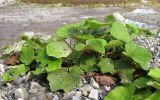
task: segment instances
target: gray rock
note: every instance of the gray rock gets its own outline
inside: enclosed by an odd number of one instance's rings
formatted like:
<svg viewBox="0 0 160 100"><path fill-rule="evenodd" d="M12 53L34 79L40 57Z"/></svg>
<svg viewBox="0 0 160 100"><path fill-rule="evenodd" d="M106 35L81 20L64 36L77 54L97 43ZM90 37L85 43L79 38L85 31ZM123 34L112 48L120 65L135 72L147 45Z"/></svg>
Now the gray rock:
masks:
<svg viewBox="0 0 160 100"><path fill-rule="evenodd" d="M100 88L99 84L93 79L95 78L91 78L91 80L90 85L95 88L97 89Z"/></svg>
<svg viewBox="0 0 160 100"><path fill-rule="evenodd" d="M46 97L50 100L53 98L53 93L51 92L49 93L48 94L47 92Z"/></svg>
<svg viewBox="0 0 160 100"><path fill-rule="evenodd" d="M18 88L17 90L16 88L15 95L16 98L21 98L25 99L28 98L28 94L25 88Z"/></svg>
<svg viewBox="0 0 160 100"><path fill-rule="evenodd" d="M87 85L85 85L79 88L80 91L85 91L89 92L93 89L95 89L89 84Z"/></svg>
<svg viewBox="0 0 160 100"><path fill-rule="evenodd" d="M59 100L59 96L55 94L54 93L52 100Z"/></svg>
<svg viewBox="0 0 160 100"><path fill-rule="evenodd" d="M98 100L98 90L94 89L92 89L88 97L93 100Z"/></svg>
<svg viewBox="0 0 160 100"><path fill-rule="evenodd" d="M82 93L81 91L77 91L75 95L77 97L81 97Z"/></svg>
<svg viewBox="0 0 160 100"><path fill-rule="evenodd" d="M19 76L18 76L14 78L14 83L18 85L23 81L23 78Z"/></svg>
<svg viewBox="0 0 160 100"><path fill-rule="evenodd" d="M19 100L24 100L26 99L20 98L16 99Z"/></svg>
<svg viewBox="0 0 160 100"><path fill-rule="evenodd" d="M125 18L119 13L114 13L113 15L116 20L123 22L125 21Z"/></svg>
<svg viewBox="0 0 160 100"><path fill-rule="evenodd" d="M106 91L110 91L111 89L111 87L109 86L104 86L104 88Z"/></svg>
<svg viewBox="0 0 160 100"><path fill-rule="evenodd" d="M75 96L74 97L73 95L72 100L81 100L79 97Z"/></svg>
<svg viewBox="0 0 160 100"><path fill-rule="evenodd" d="M44 94L40 94L36 96L37 100L46 100L46 95Z"/></svg>
<svg viewBox="0 0 160 100"><path fill-rule="evenodd" d="M63 99L68 100L68 99L72 99L73 95L74 97L76 93L75 91L71 91L69 92L65 94L64 93Z"/></svg>
<svg viewBox="0 0 160 100"><path fill-rule="evenodd" d="M36 97L32 97L28 100L37 100L37 98Z"/></svg>
<svg viewBox="0 0 160 100"><path fill-rule="evenodd" d="M30 90L28 91L32 94L35 94L39 92L44 92L45 90L45 88L41 86L41 85L36 82L31 82Z"/></svg>
<svg viewBox="0 0 160 100"><path fill-rule="evenodd" d="M83 95L87 97L89 95L87 91L83 91Z"/></svg>

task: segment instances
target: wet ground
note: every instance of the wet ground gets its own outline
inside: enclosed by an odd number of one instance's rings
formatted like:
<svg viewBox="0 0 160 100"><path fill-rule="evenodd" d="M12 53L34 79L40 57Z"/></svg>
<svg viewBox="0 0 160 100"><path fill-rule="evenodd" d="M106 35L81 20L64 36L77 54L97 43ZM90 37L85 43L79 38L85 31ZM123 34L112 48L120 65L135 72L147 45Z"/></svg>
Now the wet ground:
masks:
<svg viewBox="0 0 160 100"><path fill-rule="evenodd" d="M13 5L11 6L5 7L1 7L0 10L0 47L1 47L7 44L10 44L18 40L21 33L28 31L40 32L52 34L56 31L56 29L64 24L72 22L76 22L87 17L93 16L101 20L103 19L105 15L110 14L116 12L118 12L124 16L125 18L137 21L146 23L150 25L154 25L158 26L160 21L160 10L158 6L157 7L153 6L146 6L140 5L142 6L137 6L133 5L128 7L106 7L92 8L72 7L51 7L30 5ZM139 9L136 11L137 7Z"/></svg>

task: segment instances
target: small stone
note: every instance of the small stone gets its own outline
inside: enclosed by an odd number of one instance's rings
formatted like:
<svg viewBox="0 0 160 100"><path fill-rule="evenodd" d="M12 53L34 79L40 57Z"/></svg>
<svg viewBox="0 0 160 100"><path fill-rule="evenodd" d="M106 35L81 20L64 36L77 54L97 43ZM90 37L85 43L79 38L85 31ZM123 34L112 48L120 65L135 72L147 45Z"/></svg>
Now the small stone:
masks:
<svg viewBox="0 0 160 100"><path fill-rule="evenodd" d="M52 100L59 100L59 96L55 94L53 94L53 96Z"/></svg>
<svg viewBox="0 0 160 100"><path fill-rule="evenodd" d="M98 90L94 89L92 89L89 95L89 98L93 100L98 100Z"/></svg>
<svg viewBox="0 0 160 100"><path fill-rule="evenodd" d="M47 93L46 96L47 100L51 100L52 97L53 99L53 93L49 92L51 93Z"/></svg>
<svg viewBox="0 0 160 100"><path fill-rule="evenodd" d="M2 64L0 64L0 72L4 73L5 72L4 65Z"/></svg>
<svg viewBox="0 0 160 100"><path fill-rule="evenodd" d="M90 84L86 85L85 85L79 88L80 91L85 91L89 92L93 89L95 89L91 86L90 85Z"/></svg>
<svg viewBox="0 0 160 100"><path fill-rule="evenodd" d="M31 82L31 84L29 92L32 94L34 94L41 91L41 92L45 91L45 88L41 86L41 85L36 82Z"/></svg>
<svg viewBox="0 0 160 100"><path fill-rule="evenodd" d="M111 89L111 87L109 86L104 86L104 87L106 91L110 91Z"/></svg>
<svg viewBox="0 0 160 100"><path fill-rule="evenodd" d="M81 100L79 97L75 96L74 97L73 95L72 100Z"/></svg>
<svg viewBox="0 0 160 100"><path fill-rule="evenodd" d="M99 84L93 79L95 78L91 78L91 82L90 85L95 88L97 89L100 88Z"/></svg>
<svg viewBox="0 0 160 100"><path fill-rule="evenodd" d="M114 13L113 15L116 19L117 20L123 22L125 22L125 18L119 13Z"/></svg>
<svg viewBox="0 0 160 100"><path fill-rule="evenodd" d="M87 91L83 91L83 95L87 97L88 96L88 92Z"/></svg>
<svg viewBox="0 0 160 100"><path fill-rule="evenodd" d="M23 98L19 98L16 100L25 100Z"/></svg>
<svg viewBox="0 0 160 100"><path fill-rule="evenodd" d="M18 76L14 78L14 83L18 85L23 81L23 78L19 76Z"/></svg>
<svg viewBox="0 0 160 100"><path fill-rule="evenodd" d="M63 99L68 99L66 100L71 99L74 95L75 97L76 92L75 91L71 91L69 92L65 94L64 93Z"/></svg>
<svg viewBox="0 0 160 100"><path fill-rule="evenodd" d="M44 94L40 94L36 96L37 100L45 100L46 99L46 95Z"/></svg>
<svg viewBox="0 0 160 100"><path fill-rule="evenodd" d="M88 84L89 82L84 78L82 78L82 83L84 84Z"/></svg>
<svg viewBox="0 0 160 100"><path fill-rule="evenodd" d="M82 93L81 91L77 91L75 96L80 97L81 97Z"/></svg>
<svg viewBox="0 0 160 100"><path fill-rule="evenodd" d="M25 99L28 98L28 94L25 88L18 88L20 89L16 89L15 94L16 99L17 98L21 98Z"/></svg>
<svg viewBox="0 0 160 100"><path fill-rule="evenodd" d="M37 100L37 98L35 97L31 97L30 100Z"/></svg>

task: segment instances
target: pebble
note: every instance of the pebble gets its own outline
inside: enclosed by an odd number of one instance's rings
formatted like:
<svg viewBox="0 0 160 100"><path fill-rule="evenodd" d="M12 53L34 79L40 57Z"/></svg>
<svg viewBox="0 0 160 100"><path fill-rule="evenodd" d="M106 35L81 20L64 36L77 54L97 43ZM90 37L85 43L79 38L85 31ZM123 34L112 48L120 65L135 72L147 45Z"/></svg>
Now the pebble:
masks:
<svg viewBox="0 0 160 100"><path fill-rule="evenodd" d="M91 78L91 80L90 85L95 88L97 89L100 88L99 84L93 79L95 78Z"/></svg>
<svg viewBox="0 0 160 100"><path fill-rule="evenodd" d="M71 91L69 92L65 94L64 93L63 99L66 99L67 100L73 97L74 95L75 97L76 92L75 91Z"/></svg>
<svg viewBox="0 0 160 100"><path fill-rule="evenodd" d="M89 95L89 98L93 100L98 100L98 90L94 89L92 89Z"/></svg>
<svg viewBox="0 0 160 100"><path fill-rule="evenodd" d="M30 100L37 100L37 98L35 97L31 97Z"/></svg>
<svg viewBox="0 0 160 100"><path fill-rule="evenodd" d="M111 89L111 87L109 86L104 86L104 87L106 91L110 91Z"/></svg>
<svg viewBox="0 0 160 100"><path fill-rule="evenodd" d="M59 100L59 96L55 94L54 93L52 100Z"/></svg>
<svg viewBox="0 0 160 100"><path fill-rule="evenodd" d="M77 91L75 95L75 96L80 97L81 97L82 93L81 91Z"/></svg>
<svg viewBox="0 0 160 100"><path fill-rule="evenodd" d="M88 92L87 91L83 91L83 95L87 97L88 96Z"/></svg>
<svg viewBox="0 0 160 100"><path fill-rule="evenodd" d="M45 88L41 86L41 85L36 82L31 82L31 84L29 92L32 94L34 94L41 91L41 92L45 91Z"/></svg>
<svg viewBox="0 0 160 100"><path fill-rule="evenodd" d="M93 89L95 89L91 86L89 85L91 84L86 84L88 85L85 85L79 88L80 91L85 91L89 92Z"/></svg>
<svg viewBox="0 0 160 100"><path fill-rule="evenodd" d="M19 76L18 76L14 78L14 83L18 85L23 81L23 78Z"/></svg>
<svg viewBox="0 0 160 100"><path fill-rule="evenodd" d="M79 97L75 96L74 97L73 95L72 100L81 100Z"/></svg>
<svg viewBox="0 0 160 100"><path fill-rule="evenodd" d="M46 95L44 94L40 94L36 96L37 100L45 100L46 99Z"/></svg>
<svg viewBox="0 0 160 100"><path fill-rule="evenodd" d="M28 98L28 94L25 88L18 88L17 90L16 88L15 95L16 98L21 98L25 99Z"/></svg>

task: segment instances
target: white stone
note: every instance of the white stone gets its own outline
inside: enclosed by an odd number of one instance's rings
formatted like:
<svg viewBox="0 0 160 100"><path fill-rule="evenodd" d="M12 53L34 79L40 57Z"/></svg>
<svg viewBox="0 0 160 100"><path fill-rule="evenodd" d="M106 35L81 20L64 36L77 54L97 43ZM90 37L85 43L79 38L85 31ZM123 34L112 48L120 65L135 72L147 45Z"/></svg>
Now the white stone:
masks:
<svg viewBox="0 0 160 100"><path fill-rule="evenodd" d="M85 91L89 92L93 89L95 89L91 86L90 85L90 84L86 85L85 85L79 88L80 91Z"/></svg>
<svg viewBox="0 0 160 100"><path fill-rule="evenodd" d="M111 87L109 86L104 86L104 87L106 91L110 91L111 89Z"/></svg>
<svg viewBox="0 0 160 100"><path fill-rule="evenodd" d="M132 12L132 13L139 14L152 14L156 13L153 9L149 8L151 9L146 9L138 8L133 11Z"/></svg>
<svg viewBox="0 0 160 100"><path fill-rule="evenodd" d="M21 51L23 44L27 41L22 40L22 41L17 42L19 43L14 44L14 51L17 52Z"/></svg>
<svg viewBox="0 0 160 100"><path fill-rule="evenodd" d="M75 96L74 97L73 95L72 100L81 100L79 97Z"/></svg>
<svg viewBox="0 0 160 100"><path fill-rule="evenodd" d="M28 94L25 88L18 88L20 89L16 89L15 94L16 97L19 98L23 98L24 99L28 98ZM19 97L19 96L20 96L21 97Z"/></svg>
<svg viewBox="0 0 160 100"><path fill-rule="evenodd" d="M95 88L98 89L96 88L100 88L99 84L93 79L95 78L91 78L91 82L90 85Z"/></svg>
<svg viewBox="0 0 160 100"><path fill-rule="evenodd" d="M4 64L0 64L0 72L4 73L5 71Z"/></svg>
<svg viewBox="0 0 160 100"><path fill-rule="evenodd" d="M28 38L29 39L30 39L36 34L33 32L25 32L22 34L22 38L23 36Z"/></svg>
<svg viewBox="0 0 160 100"><path fill-rule="evenodd" d="M114 13L113 16L114 16L116 20L123 22L125 21L125 18L119 13Z"/></svg>
<svg viewBox="0 0 160 100"><path fill-rule="evenodd" d="M55 95L54 93L52 100L59 100L59 99L58 95Z"/></svg>
<svg viewBox="0 0 160 100"><path fill-rule="evenodd" d="M81 91L77 91L75 96L80 97L81 97L82 93Z"/></svg>
<svg viewBox="0 0 160 100"><path fill-rule="evenodd" d="M93 100L98 100L98 90L94 89L92 89L89 95L89 98Z"/></svg>
<svg viewBox="0 0 160 100"><path fill-rule="evenodd" d="M23 98L19 98L16 100L25 100Z"/></svg>
<svg viewBox="0 0 160 100"><path fill-rule="evenodd" d="M88 96L88 92L87 91L83 91L83 95L86 96Z"/></svg>
<svg viewBox="0 0 160 100"><path fill-rule="evenodd" d="M36 82L31 82L31 84L29 92L32 94L34 94L40 91L45 91L45 88L40 85Z"/></svg>

